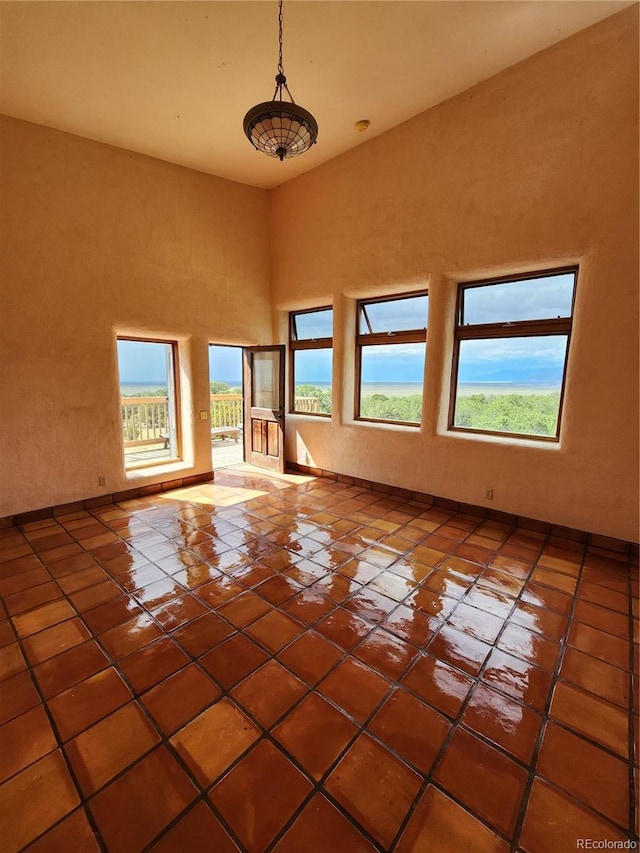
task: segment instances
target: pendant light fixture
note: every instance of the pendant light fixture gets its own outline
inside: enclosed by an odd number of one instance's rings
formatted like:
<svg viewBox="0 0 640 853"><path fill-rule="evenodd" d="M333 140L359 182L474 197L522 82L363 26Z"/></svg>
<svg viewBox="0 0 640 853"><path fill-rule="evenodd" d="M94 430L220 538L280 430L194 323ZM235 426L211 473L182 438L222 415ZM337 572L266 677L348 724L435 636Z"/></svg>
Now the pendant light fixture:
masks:
<svg viewBox="0 0 640 853"><path fill-rule="evenodd" d="M309 112L295 103L287 85L287 80L284 72L282 56L282 0L279 0L279 59L277 68L278 72L275 78L276 86L272 101L261 103L251 108L244 117L244 132L253 146L268 155L282 160L304 153L316 142L318 130L317 122ZM283 100L283 89L291 100Z"/></svg>

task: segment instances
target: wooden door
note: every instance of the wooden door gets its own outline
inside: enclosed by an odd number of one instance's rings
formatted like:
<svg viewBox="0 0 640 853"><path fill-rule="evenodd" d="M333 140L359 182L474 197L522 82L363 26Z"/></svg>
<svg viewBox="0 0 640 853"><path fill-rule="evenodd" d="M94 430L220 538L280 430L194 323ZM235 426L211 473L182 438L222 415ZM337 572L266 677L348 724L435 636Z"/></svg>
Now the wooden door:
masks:
<svg viewBox="0 0 640 853"><path fill-rule="evenodd" d="M279 472L284 472L284 400L285 346L273 346L244 348L244 369L245 417L244 427L245 443L245 459L247 463Z"/></svg>

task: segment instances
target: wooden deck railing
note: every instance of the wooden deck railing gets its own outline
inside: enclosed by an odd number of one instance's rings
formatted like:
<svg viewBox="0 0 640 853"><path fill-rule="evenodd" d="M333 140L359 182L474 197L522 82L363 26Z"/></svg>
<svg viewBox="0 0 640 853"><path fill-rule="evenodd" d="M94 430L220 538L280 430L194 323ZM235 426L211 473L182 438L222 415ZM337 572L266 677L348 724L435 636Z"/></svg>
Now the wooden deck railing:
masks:
<svg viewBox="0 0 640 853"><path fill-rule="evenodd" d="M168 434L169 423L168 412L168 401L166 397L157 396L153 397L121 397L121 415L124 443L125 447L143 446L163 442ZM241 394L210 394L210 410L211 428L228 426L235 427L243 423L243 398ZM295 410L302 412L319 412L319 402L315 397L295 397Z"/></svg>

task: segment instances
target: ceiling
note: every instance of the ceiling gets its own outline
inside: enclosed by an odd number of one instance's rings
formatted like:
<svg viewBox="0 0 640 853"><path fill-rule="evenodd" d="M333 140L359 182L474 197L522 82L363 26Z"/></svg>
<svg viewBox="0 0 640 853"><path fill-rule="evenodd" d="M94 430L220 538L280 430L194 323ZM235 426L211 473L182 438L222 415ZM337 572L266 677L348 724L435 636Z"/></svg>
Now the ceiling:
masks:
<svg viewBox="0 0 640 853"><path fill-rule="evenodd" d="M258 102L272 99L278 54L278 12L276 0L231 0L164 2L25 2L0 0L0 112L254 186L270 189L401 123L527 57L632 4L629 0L392 0L284 0L284 64L293 98L316 116L319 126L318 143L310 152L282 163L255 151L243 134L242 122L245 111ZM367 132L357 132L354 124L364 118L371 122Z"/></svg>

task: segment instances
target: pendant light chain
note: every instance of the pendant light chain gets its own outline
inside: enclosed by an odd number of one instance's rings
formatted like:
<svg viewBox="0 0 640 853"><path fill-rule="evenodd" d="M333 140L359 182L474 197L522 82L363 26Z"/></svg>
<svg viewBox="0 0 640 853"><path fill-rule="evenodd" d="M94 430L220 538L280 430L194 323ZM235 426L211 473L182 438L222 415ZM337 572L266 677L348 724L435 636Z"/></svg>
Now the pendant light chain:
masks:
<svg viewBox="0 0 640 853"><path fill-rule="evenodd" d="M279 54L278 69L279 73L284 74L283 61L282 51L283 33L283 17L282 0L279 0Z"/></svg>

